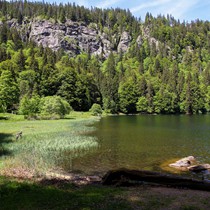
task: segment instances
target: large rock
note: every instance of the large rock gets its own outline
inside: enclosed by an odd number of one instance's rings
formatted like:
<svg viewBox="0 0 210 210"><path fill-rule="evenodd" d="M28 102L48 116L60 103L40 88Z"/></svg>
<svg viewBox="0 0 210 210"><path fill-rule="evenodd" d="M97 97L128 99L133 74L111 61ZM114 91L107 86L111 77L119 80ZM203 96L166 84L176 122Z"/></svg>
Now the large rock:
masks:
<svg viewBox="0 0 210 210"><path fill-rule="evenodd" d="M189 171L197 173L203 172L207 174L209 174L210 172L210 164L196 164L196 160L193 156L190 156L183 158L175 162L176 163L169 164L170 167L173 167L179 170Z"/></svg>
<svg viewBox="0 0 210 210"><path fill-rule="evenodd" d="M186 168L186 169L190 166L195 162L195 158L193 156L190 156L183 158L175 162L176 163L169 164L170 167L181 168L181 169Z"/></svg>

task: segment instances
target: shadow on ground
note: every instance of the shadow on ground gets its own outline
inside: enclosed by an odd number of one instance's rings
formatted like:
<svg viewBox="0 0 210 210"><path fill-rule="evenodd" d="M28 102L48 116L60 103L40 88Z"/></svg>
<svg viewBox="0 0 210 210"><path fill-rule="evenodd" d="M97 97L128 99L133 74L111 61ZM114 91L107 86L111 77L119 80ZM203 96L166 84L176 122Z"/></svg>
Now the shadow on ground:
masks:
<svg viewBox="0 0 210 210"><path fill-rule="evenodd" d="M76 210L123 210L140 209L144 210L153 209L159 210L168 209L180 210L193 209L191 210L200 209L208 209L210 202L209 198L210 192L194 191L166 188L154 187L154 188L143 185L138 187L132 188L113 187L103 186L99 184L83 185L75 185L66 181L46 180L48 179L43 180L38 183L27 182L12 180L5 177L0 177L0 198L1 204L0 209L34 209L38 210L45 209L56 209L63 210L61 209Z"/></svg>
<svg viewBox="0 0 210 210"><path fill-rule="evenodd" d="M99 185L95 185L78 186L71 184L67 182L53 183L48 180L42 181L42 183L22 183L15 181L11 181L4 177L0 177L0 195L1 205L0 209L65 209L73 210L78 209L83 209L92 210L105 209L109 210L113 209L120 210L126 209L130 209L128 201L115 197L121 190L114 188L106 187Z"/></svg>
<svg viewBox="0 0 210 210"><path fill-rule="evenodd" d="M7 120L10 119L6 116L0 116L0 120Z"/></svg>
<svg viewBox="0 0 210 210"><path fill-rule="evenodd" d="M5 148L5 144L13 142L12 141L13 137L14 136L10 134L0 133L0 157L3 156L12 154L9 152L11 151L9 151Z"/></svg>

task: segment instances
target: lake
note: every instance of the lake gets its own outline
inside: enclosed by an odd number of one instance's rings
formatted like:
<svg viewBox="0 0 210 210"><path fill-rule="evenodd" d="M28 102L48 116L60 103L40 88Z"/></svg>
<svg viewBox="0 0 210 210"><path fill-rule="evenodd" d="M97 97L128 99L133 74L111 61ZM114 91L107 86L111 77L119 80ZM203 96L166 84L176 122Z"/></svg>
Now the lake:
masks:
<svg viewBox="0 0 210 210"><path fill-rule="evenodd" d="M111 169L123 168L158 171L164 171L168 170L167 165L177 159L192 155L201 163L210 163L210 115L195 115L191 116L183 115L136 115L132 116L112 116L103 118L95 124L96 129L97 130L90 134L97 137L99 145L98 148L90 152L81 158L72 159L71 170L89 173L101 173Z"/></svg>

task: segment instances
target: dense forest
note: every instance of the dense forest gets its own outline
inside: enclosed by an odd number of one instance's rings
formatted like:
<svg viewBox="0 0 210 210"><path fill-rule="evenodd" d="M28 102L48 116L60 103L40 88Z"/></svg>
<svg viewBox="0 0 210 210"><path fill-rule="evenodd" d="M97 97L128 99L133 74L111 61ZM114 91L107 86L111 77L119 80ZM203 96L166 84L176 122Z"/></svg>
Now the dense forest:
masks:
<svg viewBox="0 0 210 210"><path fill-rule="evenodd" d="M40 113L39 104L49 96L59 97L64 103L68 102L75 111L87 111L95 104L99 104L108 113L160 113L164 114L173 113L205 113L210 111L210 22L206 21L196 20L189 23L176 20L170 15L154 17L148 13L144 20L135 18L129 10L113 9L103 9L93 8L89 9L72 4L53 4L36 2L18 1L9 2L0 0L0 112L14 112L27 115ZM112 45L111 50L108 56L96 55L86 51L72 57L62 49L56 51L38 44L32 40L27 39L23 32L10 25L11 20L16 20L19 25L26 21L38 17L45 20L53 19L57 23L63 24L68 20L79 22L83 22L88 25L95 24L100 31L106 34ZM128 51L117 51L116 47L121 35L125 31L131 35Z"/></svg>

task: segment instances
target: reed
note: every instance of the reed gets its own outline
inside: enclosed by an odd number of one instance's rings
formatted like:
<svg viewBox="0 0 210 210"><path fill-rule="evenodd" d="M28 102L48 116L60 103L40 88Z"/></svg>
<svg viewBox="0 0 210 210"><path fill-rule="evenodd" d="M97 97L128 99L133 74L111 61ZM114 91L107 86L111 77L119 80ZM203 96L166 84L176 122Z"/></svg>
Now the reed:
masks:
<svg viewBox="0 0 210 210"><path fill-rule="evenodd" d="M71 163L74 158L83 156L93 150L97 149L98 145L97 139L94 137L86 134L94 130L93 124L98 118L88 118L86 119L68 119L60 120L28 121L0 121L1 133L10 134L9 140L1 145L10 155L2 155L0 159L5 168L17 167L19 165L30 170L36 171L36 173L41 174L51 170L69 165L69 169L71 170ZM15 139L15 133L21 130L23 133L23 137L17 141Z"/></svg>

